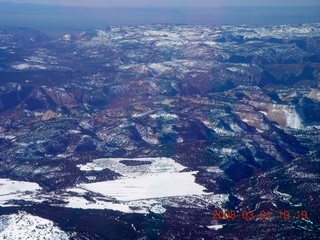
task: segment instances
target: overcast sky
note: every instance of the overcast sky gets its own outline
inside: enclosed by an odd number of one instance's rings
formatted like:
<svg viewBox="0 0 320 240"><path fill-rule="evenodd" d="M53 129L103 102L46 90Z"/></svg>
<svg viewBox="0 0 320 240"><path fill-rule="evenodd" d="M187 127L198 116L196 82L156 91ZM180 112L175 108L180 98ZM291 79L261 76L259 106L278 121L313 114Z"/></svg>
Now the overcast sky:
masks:
<svg viewBox="0 0 320 240"><path fill-rule="evenodd" d="M20 3L36 3L56 5L81 6L94 6L92 7L101 6L108 7L123 6L134 7L132 6L143 7L149 6L176 7L212 7L235 6L299 6L314 5L320 6L320 0L15 0L11 2ZM8 2L8 0L0 0L0 2Z"/></svg>

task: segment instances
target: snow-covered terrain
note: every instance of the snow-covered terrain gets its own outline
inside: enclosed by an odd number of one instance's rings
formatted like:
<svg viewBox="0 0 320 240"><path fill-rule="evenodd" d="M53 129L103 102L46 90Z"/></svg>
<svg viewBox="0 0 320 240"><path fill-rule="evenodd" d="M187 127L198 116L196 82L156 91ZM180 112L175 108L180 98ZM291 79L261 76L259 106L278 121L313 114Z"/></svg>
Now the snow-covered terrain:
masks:
<svg viewBox="0 0 320 240"><path fill-rule="evenodd" d="M107 158L97 159L92 162L88 163L85 165L78 165L79 168L84 171L88 171L93 170L100 171L107 168L114 171L119 173L125 177L135 177L145 175L155 175L161 173L176 173L186 168L180 164L179 164L172 159L164 157L158 158Z"/></svg>
<svg viewBox="0 0 320 240"><path fill-rule="evenodd" d="M294 213L302 209L318 210L319 180L320 93L319 89L320 69L320 24L265 26L226 25L198 26L160 24L148 25L112 26L75 35L62 32L60 37L52 38L31 29L0 26L0 110L0 207L4 216L22 210L54 221L65 231L70 231L80 239L201 239L234 239L233 231L243 234L239 239L271 239L270 233L278 234L277 238L285 238L288 234L280 234L279 230L287 229L292 239L316 239L311 231L319 229L319 222L310 216L313 226L293 217L287 222L274 218L269 221L252 221L212 219L212 209L234 209L240 213L242 209L269 210L273 213L286 209ZM267 229L261 237L259 229Z"/></svg>
<svg viewBox="0 0 320 240"><path fill-rule="evenodd" d="M5 205L7 206L12 204L8 204L8 201L13 200L22 200L35 202L39 202L39 199L35 198L35 194L41 191L42 189L38 184L30 182L16 181L15 181L8 179L0 179L0 205Z"/></svg>
<svg viewBox="0 0 320 240"><path fill-rule="evenodd" d="M0 238L4 240L61 240L65 240L69 239L68 235L60 229L51 221L20 211L17 214L3 215L0 216Z"/></svg>
<svg viewBox="0 0 320 240"><path fill-rule="evenodd" d="M220 205L227 200L228 195L208 193L204 192L205 188L195 182L195 177L196 171L182 171L186 168L172 159L163 157L164 158L109 158L97 159L92 162L85 165L77 165L83 171L101 171L107 168L117 173L121 174L121 177L115 180L87 183L80 183L73 187L55 194L47 193L36 183L14 181L7 179L0 179L0 189L1 193L0 198L2 206L15 205L11 200L24 200L30 203L49 201L54 199L59 200L63 200L67 204L54 204L52 205L63 206L72 208L93 209L110 209L127 213L147 213L149 212L162 213L166 211L164 205L171 205L178 201L182 198L186 200L190 198L190 206L196 207L202 201L205 206L213 203ZM91 195L94 194L90 200L86 197Z"/></svg>
<svg viewBox="0 0 320 240"><path fill-rule="evenodd" d="M92 162L85 165L79 165L80 169L84 171L100 171L107 168L121 174L121 178L114 180L83 184L79 184L74 188L67 190L70 192L80 192L84 190L97 193L110 198L108 202L89 203L85 200L78 197L67 198L67 200L73 202L69 206L77 206L81 208L109 208L126 212L131 211L128 207L139 209L147 207L150 211L156 211L162 209L161 204L163 198L181 196L195 196L201 198L209 193L204 192L205 188L195 183L195 176L196 172L180 172L186 168L170 158L107 158L105 159L97 159ZM121 202L111 202L111 198Z"/></svg>
<svg viewBox="0 0 320 240"><path fill-rule="evenodd" d="M157 198L167 197L172 196L195 195L203 194L204 187L194 183L194 176L192 175L197 172L185 172L183 173L159 173L152 176L144 175L135 177L131 177L123 178L116 180L85 184L80 184L79 187L86 189L91 191L100 193L106 196L110 196L122 201L129 201L142 199Z"/></svg>
<svg viewBox="0 0 320 240"><path fill-rule="evenodd" d="M119 158L120 159L112 158L108 159L98 159L86 165L80 165L80 170L102 170L107 168L121 174L121 178L116 180L77 185L80 187L94 192L98 192L106 196L110 196L122 201L126 201L142 199L157 198L173 196L188 195L196 195L203 194L204 188L194 182L196 172L179 172L186 168L170 158L137 158L133 159ZM127 162L131 164L124 164Z"/></svg>

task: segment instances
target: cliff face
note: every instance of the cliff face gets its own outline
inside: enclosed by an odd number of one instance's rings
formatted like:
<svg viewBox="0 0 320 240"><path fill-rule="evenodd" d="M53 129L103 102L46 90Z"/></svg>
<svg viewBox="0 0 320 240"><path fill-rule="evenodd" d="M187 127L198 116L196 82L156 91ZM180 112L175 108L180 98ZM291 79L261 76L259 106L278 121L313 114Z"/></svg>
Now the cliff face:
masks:
<svg viewBox="0 0 320 240"><path fill-rule="evenodd" d="M216 208L253 209L264 204L274 212L288 209L296 212L301 203L309 212L319 209L318 203L310 199L320 193L315 185L318 180L320 105L319 82L320 74L319 54L320 32L318 23L298 26L292 25L272 27L219 26L215 27L160 25L112 27L109 31L98 30L81 34L77 37L65 36L52 40L38 31L15 28L0 28L0 160L0 177L15 180L38 183L42 189L24 193L24 200L11 199L11 203L18 208L38 199L43 209L60 206L59 214L72 208L108 209L111 218L107 221L113 224L119 216L118 210L126 213L123 217L128 226L120 226L139 237L153 235L143 227L150 221L158 226L153 230L168 239L171 235L185 239L189 231L174 231L187 223L192 232L188 239L222 235L232 238L230 229L249 235L249 225L244 221L229 225L218 231L209 230L212 223L211 210ZM133 176L143 189L171 177L178 183L183 180L189 183L196 196L161 194L161 199L134 201L121 202L115 192L99 192L96 187L110 181L121 190ZM272 218L268 233L278 232L279 228L290 229L288 224L279 225L279 218ZM313 219L314 225L295 219L291 223L315 231L320 221ZM112 233L90 226L106 238L112 238ZM302 237L315 235L295 229L293 233ZM87 209L90 221L101 214ZM168 224L168 229L161 233L160 224ZM147 174L149 170L158 176L153 179ZM198 186L205 188L203 195L198 193ZM155 215L153 221L141 213ZM128 233L114 230L124 238ZM281 192L291 195L290 199L282 197ZM46 209L40 212L50 218ZM205 218L196 220L200 213ZM139 215L141 222L132 217ZM266 224L258 221L259 228ZM153 192L147 196L160 196ZM137 224L135 231L130 224ZM62 221L52 215L55 221ZM225 224L223 220L214 223ZM75 231L82 228L77 225Z"/></svg>

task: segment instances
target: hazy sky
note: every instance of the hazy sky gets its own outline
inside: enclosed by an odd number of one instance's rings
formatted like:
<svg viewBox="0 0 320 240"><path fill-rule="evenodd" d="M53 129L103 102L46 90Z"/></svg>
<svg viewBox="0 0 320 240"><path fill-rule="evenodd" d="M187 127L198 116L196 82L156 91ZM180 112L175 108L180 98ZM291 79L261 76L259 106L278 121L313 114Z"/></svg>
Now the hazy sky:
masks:
<svg viewBox="0 0 320 240"><path fill-rule="evenodd" d="M107 7L124 6L128 6L130 7L135 6L139 7L143 6L151 6L174 7L210 7L233 6L296 6L315 5L320 6L320 0L15 0L11 2L20 3L36 3L58 5L81 6L102 6ZM8 2L8 0L0 0L0 2Z"/></svg>

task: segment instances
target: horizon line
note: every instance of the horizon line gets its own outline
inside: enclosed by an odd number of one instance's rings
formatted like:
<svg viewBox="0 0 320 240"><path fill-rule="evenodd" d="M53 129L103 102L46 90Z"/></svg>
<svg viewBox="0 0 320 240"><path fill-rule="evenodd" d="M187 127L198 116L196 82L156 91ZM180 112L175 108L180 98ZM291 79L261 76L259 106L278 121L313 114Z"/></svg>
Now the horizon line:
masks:
<svg viewBox="0 0 320 240"><path fill-rule="evenodd" d="M100 8L98 9L105 8L141 8L139 9L148 8L158 8L169 9L167 8L174 9L179 8L179 9L183 8L184 9L212 9L231 8L291 8L312 7L320 7L320 5L290 5L292 6L286 5L235 5L219 6L213 7L215 6L155 6L151 5L141 6L126 6L122 5L116 6L98 6L76 5L67 5L61 4L39 3L20 3L12 1L7 1L3 2L0 2L0 4L4 4L23 5L36 5L40 6L57 7L62 7L91 8Z"/></svg>

